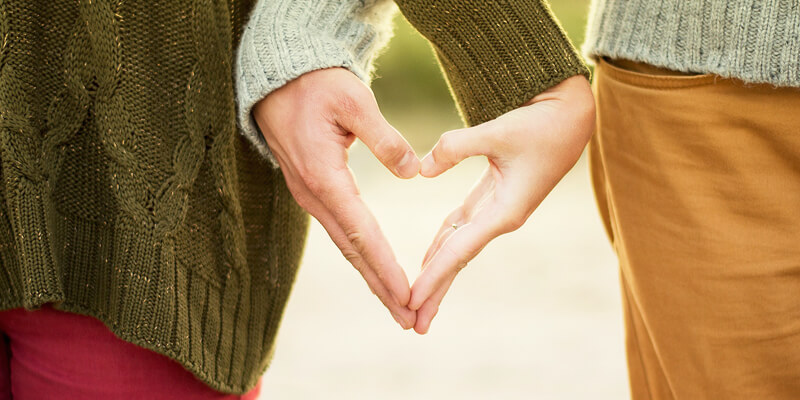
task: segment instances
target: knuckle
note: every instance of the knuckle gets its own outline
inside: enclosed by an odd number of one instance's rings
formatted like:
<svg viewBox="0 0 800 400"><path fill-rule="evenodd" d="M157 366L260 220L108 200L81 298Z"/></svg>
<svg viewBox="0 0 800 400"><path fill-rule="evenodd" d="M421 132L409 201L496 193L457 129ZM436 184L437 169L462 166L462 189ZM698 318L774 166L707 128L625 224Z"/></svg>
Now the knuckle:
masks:
<svg viewBox="0 0 800 400"><path fill-rule="evenodd" d="M480 138L485 143L485 147L497 149L502 152L513 151L520 141L518 135L532 132L528 127L526 121L520 121L522 126L527 127L523 129L510 129L506 123L496 120L492 120L481 125L481 133ZM516 118L516 114L513 115L509 114L509 118Z"/></svg>
<svg viewBox="0 0 800 400"><path fill-rule="evenodd" d="M375 265L367 265L363 255L365 250L367 247L366 241L367 239L365 235L358 231L353 231L346 234L347 239L350 243L353 249L353 251L366 267L369 267L375 274L378 280L384 280L384 273L383 269Z"/></svg>
<svg viewBox="0 0 800 400"><path fill-rule="evenodd" d="M506 231L509 232L515 231L522 227L525 221L524 219L518 218L511 218L506 224Z"/></svg>
<svg viewBox="0 0 800 400"><path fill-rule="evenodd" d="M389 135L382 135L381 137L375 146L375 154L385 161L392 162L400 162L406 153L405 145L396 137Z"/></svg>
<svg viewBox="0 0 800 400"><path fill-rule="evenodd" d="M300 179L305 186L309 191L315 195L318 195L324 191L325 184L325 180L309 169L304 167L299 169L298 174Z"/></svg>
<svg viewBox="0 0 800 400"><path fill-rule="evenodd" d="M361 114L362 108L360 102L353 96L349 92L344 92L339 94L337 98L337 103L341 113L350 116L357 116Z"/></svg>
<svg viewBox="0 0 800 400"><path fill-rule="evenodd" d="M342 254L348 262L350 262L357 271L361 272L363 268L360 255L352 249L341 249Z"/></svg>
<svg viewBox="0 0 800 400"><path fill-rule="evenodd" d="M460 254L455 251L449 246L446 244L442 247L442 251L450 253L455 263L453 267L455 271L459 271L465 268L469 261L468 257L466 255Z"/></svg>
<svg viewBox="0 0 800 400"><path fill-rule="evenodd" d="M440 138L438 143L434 149L434 158L438 161L446 161L452 159L455 155L455 147L454 136L453 132L445 132Z"/></svg>
<svg viewBox="0 0 800 400"><path fill-rule="evenodd" d="M505 218L501 219L498 228L499 234L509 233L517 230L523 226L527 219L524 213L517 212Z"/></svg>
<svg viewBox="0 0 800 400"><path fill-rule="evenodd" d="M346 234L347 239L351 244L354 248L356 252L360 253L362 249L363 251L365 236L360 232L356 231L352 231Z"/></svg>
<svg viewBox="0 0 800 400"><path fill-rule="evenodd" d="M357 85L352 85L340 91L337 97L335 98L341 112L350 116L359 116L363 114L365 108L364 106L370 99L370 94L367 88Z"/></svg>

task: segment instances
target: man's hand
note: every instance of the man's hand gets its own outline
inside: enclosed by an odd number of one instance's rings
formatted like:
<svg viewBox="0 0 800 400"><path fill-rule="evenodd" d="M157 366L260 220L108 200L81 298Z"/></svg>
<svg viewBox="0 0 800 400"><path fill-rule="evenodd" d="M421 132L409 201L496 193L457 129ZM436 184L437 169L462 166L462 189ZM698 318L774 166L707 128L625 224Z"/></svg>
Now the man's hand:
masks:
<svg viewBox="0 0 800 400"><path fill-rule="evenodd" d="M427 332L443 298L458 272L495 237L520 228L544 198L577 161L593 131L595 114L593 97L587 79L582 76L574 76L540 94L523 106L484 124L443 134L431 153L422 160L421 175L434 178L469 156L486 155L489 162L488 168L461 205L446 218L423 261L423 270L413 285L409 308L418 312L414 329L421 334Z"/></svg>
<svg viewBox="0 0 800 400"><path fill-rule="evenodd" d="M420 168L420 161L404 138L383 118L371 90L352 73L342 68L316 70L303 75L268 95L254 106L253 115L284 175L289 189L298 203L321 223L347 260L360 272L372 291L390 311L397 322L405 329L414 327L417 313L407 308L410 297L408 280L375 219L362 200L348 164L348 149L357 137L362 140L381 162L399 178L410 178L416 176Z"/></svg>

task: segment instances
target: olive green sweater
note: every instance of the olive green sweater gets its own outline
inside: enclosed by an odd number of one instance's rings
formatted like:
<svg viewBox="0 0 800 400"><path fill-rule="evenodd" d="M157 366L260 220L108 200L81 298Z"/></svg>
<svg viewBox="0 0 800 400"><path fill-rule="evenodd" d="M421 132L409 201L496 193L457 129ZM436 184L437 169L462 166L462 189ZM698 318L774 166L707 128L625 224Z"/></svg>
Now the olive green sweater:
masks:
<svg viewBox="0 0 800 400"><path fill-rule="evenodd" d="M253 387L269 362L277 327L302 253L308 219L287 190L280 170L274 169L238 128L233 64L244 27L254 8L254 0L201 1L197 0L144 1L0 0L0 275L0 310L21 307L32 309L51 301L60 309L98 317L120 338L173 358L214 389L239 394ZM466 120L472 125L495 117L569 76L588 72L545 6L534 0L397 0L402 13L433 43ZM285 36L286 51L298 45L294 35ZM274 22L301 16L272 14ZM298 33L309 25L297 24Z"/></svg>

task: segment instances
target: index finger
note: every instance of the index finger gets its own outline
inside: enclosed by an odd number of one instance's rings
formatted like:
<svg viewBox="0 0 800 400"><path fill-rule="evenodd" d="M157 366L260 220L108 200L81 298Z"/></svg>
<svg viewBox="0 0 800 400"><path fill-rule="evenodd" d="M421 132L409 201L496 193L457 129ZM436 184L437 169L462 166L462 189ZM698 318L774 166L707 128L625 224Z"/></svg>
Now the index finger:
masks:
<svg viewBox="0 0 800 400"><path fill-rule="evenodd" d="M434 292L447 281L448 277L459 271L471 260L493 239L501 233L485 218L475 218L472 222L465 224L450 234L433 254L414 283L411 292L411 298L407 306L413 310L418 310Z"/></svg>
<svg viewBox="0 0 800 400"><path fill-rule="evenodd" d="M317 194L318 198L326 207L341 228L353 248L388 289L391 294L401 306L406 306L410 298L410 290L407 276L397 261L392 249L371 212L361 198L356 187L351 173L346 169L343 173L330 174Z"/></svg>

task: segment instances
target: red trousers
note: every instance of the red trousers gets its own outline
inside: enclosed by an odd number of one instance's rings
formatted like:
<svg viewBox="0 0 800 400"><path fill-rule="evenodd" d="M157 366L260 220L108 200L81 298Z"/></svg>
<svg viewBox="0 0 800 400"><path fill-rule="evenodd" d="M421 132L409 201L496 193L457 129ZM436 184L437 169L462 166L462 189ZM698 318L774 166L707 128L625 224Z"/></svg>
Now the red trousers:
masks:
<svg viewBox="0 0 800 400"><path fill-rule="evenodd" d="M0 311L0 399L31 400L60 398L77 400L92 399L238 399L255 400L258 395L260 384L243 396L224 394L211 389L176 362L164 356L117 338L103 323L94 318L56 310L46 305L39 310L31 311L20 309Z"/></svg>

